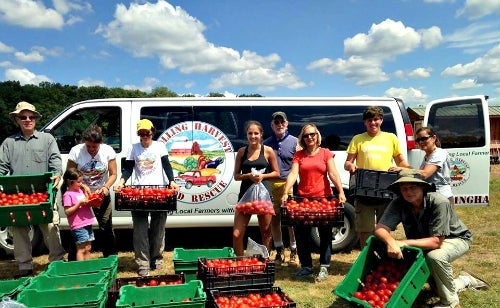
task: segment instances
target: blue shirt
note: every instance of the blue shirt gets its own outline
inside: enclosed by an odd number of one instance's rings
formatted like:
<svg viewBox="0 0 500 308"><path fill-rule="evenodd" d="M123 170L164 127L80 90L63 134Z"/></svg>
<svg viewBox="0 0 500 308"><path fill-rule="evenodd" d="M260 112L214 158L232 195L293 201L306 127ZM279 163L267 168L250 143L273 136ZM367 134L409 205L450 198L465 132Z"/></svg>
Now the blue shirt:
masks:
<svg viewBox="0 0 500 308"><path fill-rule="evenodd" d="M294 154L295 153L298 140L297 138L291 135L287 131L282 139L277 139L274 134L270 137L264 140L263 144L269 146L274 150L277 160L279 170L280 174L280 179L286 179L290 171Z"/></svg>

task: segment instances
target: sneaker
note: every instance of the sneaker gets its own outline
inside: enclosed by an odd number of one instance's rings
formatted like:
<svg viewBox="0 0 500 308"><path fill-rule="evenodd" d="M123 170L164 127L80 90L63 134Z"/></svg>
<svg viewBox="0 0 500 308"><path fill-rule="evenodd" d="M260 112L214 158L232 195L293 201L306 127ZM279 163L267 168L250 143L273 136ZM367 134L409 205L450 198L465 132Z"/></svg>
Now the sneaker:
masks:
<svg viewBox="0 0 500 308"><path fill-rule="evenodd" d="M144 277L149 276L149 271L146 269L139 269L137 273L138 273L139 276Z"/></svg>
<svg viewBox="0 0 500 308"><path fill-rule="evenodd" d="M316 281L321 282L321 281L325 281L328 277L328 271L326 267L322 266L321 266L320 270L316 278Z"/></svg>
<svg viewBox="0 0 500 308"><path fill-rule="evenodd" d="M313 277L314 272L313 271L311 267L303 267L293 275L293 278L298 280L305 279Z"/></svg>
<svg viewBox="0 0 500 308"><path fill-rule="evenodd" d="M295 248L293 249L291 249L290 254L290 261L288 262L292 263L297 264L297 249Z"/></svg>
<svg viewBox="0 0 500 308"><path fill-rule="evenodd" d="M464 271L463 271L459 273L459 277L460 277L466 281L470 281L470 283L466 287L474 290L485 289L489 289L490 285L482 279L478 277L472 273Z"/></svg>
<svg viewBox="0 0 500 308"><path fill-rule="evenodd" d="M284 250L283 246L276 248L276 255L274 260L275 264L279 266L280 265L285 262L284 254Z"/></svg>

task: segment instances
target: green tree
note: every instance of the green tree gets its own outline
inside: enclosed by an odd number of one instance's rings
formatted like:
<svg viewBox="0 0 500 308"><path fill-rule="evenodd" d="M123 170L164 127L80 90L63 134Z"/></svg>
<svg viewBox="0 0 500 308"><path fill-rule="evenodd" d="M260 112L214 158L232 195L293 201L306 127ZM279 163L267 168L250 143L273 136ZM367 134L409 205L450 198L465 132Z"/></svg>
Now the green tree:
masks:
<svg viewBox="0 0 500 308"><path fill-rule="evenodd" d="M174 92L170 90L166 87L158 87L154 89L153 90L149 96L152 97L178 97L178 95Z"/></svg>

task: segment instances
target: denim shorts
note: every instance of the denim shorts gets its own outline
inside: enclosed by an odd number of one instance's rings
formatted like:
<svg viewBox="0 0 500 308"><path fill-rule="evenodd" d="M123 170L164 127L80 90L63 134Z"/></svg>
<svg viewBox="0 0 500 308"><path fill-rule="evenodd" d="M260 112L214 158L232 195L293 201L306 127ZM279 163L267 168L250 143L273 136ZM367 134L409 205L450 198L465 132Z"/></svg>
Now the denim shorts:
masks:
<svg viewBox="0 0 500 308"><path fill-rule="evenodd" d="M92 225L90 225L84 227L72 230L71 229L71 233L75 241L76 245L83 244L90 241L94 241L95 239L92 227Z"/></svg>

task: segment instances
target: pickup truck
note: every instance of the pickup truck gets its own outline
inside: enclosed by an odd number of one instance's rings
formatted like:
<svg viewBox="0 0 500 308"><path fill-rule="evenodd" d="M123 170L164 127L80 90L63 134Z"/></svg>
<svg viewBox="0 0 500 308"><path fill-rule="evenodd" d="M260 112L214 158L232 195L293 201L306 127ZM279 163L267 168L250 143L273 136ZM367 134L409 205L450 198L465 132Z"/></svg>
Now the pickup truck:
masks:
<svg viewBox="0 0 500 308"><path fill-rule="evenodd" d="M216 177L213 175L204 176L200 171L194 170L196 171L186 171L180 174L174 179L179 186L183 186L187 189L190 189L194 185L199 187L205 185L210 188L216 181Z"/></svg>

